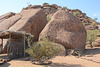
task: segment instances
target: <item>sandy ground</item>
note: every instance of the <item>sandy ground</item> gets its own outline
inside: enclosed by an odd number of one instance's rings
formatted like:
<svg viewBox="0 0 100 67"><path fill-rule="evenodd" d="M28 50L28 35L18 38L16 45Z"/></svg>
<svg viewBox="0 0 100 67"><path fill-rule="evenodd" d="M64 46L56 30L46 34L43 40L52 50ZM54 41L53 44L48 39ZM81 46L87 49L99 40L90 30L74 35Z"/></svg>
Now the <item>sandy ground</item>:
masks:
<svg viewBox="0 0 100 67"><path fill-rule="evenodd" d="M15 59L9 62L2 65L0 65L0 67L100 67L100 48L96 48L92 49L87 49L85 54L83 55L85 56L83 56L79 58L78 58L74 56L69 56L61 57L63 56L58 56L52 59L51 59L53 63L50 65L46 65L48 66L44 65L46 66L42 65L35 65L31 63L33 62L29 61L24 61L25 58L23 58ZM3 55L0 55L0 59L2 56Z"/></svg>

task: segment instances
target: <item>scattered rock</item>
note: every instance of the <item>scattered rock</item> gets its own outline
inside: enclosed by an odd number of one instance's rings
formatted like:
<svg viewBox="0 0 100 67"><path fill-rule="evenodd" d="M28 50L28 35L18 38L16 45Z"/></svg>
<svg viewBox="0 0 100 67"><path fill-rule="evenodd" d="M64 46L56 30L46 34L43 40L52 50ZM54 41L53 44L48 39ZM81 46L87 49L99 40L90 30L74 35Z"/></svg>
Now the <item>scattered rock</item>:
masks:
<svg viewBox="0 0 100 67"><path fill-rule="evenodd" d="M85 30L94 30L99 28L96 26L91 25L87 25L85 28L87 29Z"/></svg>
<svg viewBox="0 0 100 67"><path fill-rule="evenodd" d="M29 61L31 59L29 58L25 58L25 61Z"/></svg>

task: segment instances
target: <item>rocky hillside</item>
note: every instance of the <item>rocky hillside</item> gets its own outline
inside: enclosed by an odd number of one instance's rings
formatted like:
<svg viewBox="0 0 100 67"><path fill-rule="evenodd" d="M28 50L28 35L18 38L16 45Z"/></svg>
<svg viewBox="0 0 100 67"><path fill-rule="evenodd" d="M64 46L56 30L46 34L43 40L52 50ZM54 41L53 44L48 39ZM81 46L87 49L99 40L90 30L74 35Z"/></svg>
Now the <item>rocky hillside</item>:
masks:
<svg viewBox="0 0 100 67"><path fill-rule="evenodd" d="M93 24L95 24L93 25L97 24L95 25L100 24L94 20L86 15L86 13L83 13L81 10L77 9L69 9L66 7L61 7L55 4L50 5L47 3L42 4L44 5L29 5L21 10L24 11L22 10L35 9L39 9L39 8L43 9L45 13L48 17L50 19L56 11L61 10L65 10L70 13L77 17L78 19L79 17L79 19L85 26ZM8 13L4 15L0 16L0 22L3 21L3 20L8 18L16 14L11 12L9 13Z"/></svg>
<svg viewBox="0 0 100 67"><path fill-rule="evenodd" d="M14 13L10 12L4 15L0 16L0 31L10 30L11 31L24 31L28 33L30 33L35 36L34 37L33 41L35 42L39 40L39 37L41 40L41 37L45 35L46 37L51 38L56 41L56 43L60 44L66 47L70 46L69 47L68 49L76 48L77 46L77 49L82 51L83 52L85 48L86 42L86 30L84 29L91 30L100 29L98 24L99 23L95 21L89 17L84 13L78 9L72 9L74 10L69 9L66 7L61 7L55 4L50 5L47 3L42 4L44 5L30 5L22 9L23 10L19 13ZM3 44L3 49L4 47L3 51L6 52L7 46L7 39ZM44 35L41 35L41 30ZM82 24L83 22L84 26ZM56 14L56 18L55 16ZM84 39L81 39L82 38Z"/></svg>
<svg viewBox="0 0 100 67"><path fill-rule="evenodd" d="M30 5L25 8L21 9L23 10L32 9L42 8L45 12L46 15L52 17L52 16L56 11L61 10L65 10L77 17L83 22L87 24L86 25L93 23L99 23L97 22L91 18L86 15L86 13L83 13L81 10L77 9L69 9L66 7L61 7L55 4L50 5L47 3L42 4L44 5Z"/></svg>
<svg viewBox="0 0 100 67"><path fill-rule="evenodd" d="M25 8L22 9L22 12L24 10L31 9L35 9L39 8L43 9L45 13L47 16L47 20L49 21L56 11L60 10L64 10L70 13L75 16L83 23L87 30L90 30L99 29L100 27L99 23L94 20L86 15L86 13L83 13L81 10L77 9L69 9L66 7L61 7L55 4L50 5L47 3L42 4L44 5L30 5Z"/></svg>

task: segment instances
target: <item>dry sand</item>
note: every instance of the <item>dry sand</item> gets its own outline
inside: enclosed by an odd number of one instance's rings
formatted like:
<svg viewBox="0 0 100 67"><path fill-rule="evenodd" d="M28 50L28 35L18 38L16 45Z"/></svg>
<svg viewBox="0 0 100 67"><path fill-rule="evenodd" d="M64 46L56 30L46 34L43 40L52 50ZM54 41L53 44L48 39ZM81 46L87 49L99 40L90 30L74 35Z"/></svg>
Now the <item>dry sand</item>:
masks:
<svg viewBox="0 0 100 67"><path fill-rule="evenodd" d="M63 56L58 56L52 59L50 59L54 62L50 65L45 66L41 65L35 65L31 63L33 62L29 61L24 61L25 58L23 58L15 59L9 62L2 65L0 65L0 67L100 67L100 62L99 64L100 60L100 48L96 48L94 49L90 49L86 50L86 51L85 55L79 58L73 56L69 56L61 57Z"/></svg>

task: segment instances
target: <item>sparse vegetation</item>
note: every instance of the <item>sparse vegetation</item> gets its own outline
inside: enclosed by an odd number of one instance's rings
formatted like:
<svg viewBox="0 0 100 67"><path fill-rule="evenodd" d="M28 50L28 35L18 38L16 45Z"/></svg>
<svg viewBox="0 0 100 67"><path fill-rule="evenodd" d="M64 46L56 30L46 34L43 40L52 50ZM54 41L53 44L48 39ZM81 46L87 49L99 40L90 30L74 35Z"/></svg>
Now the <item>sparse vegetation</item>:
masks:
<svg viewBox="0 0 100 67"><path fill-rule="evenodd" d="M49 3L43 3L43 5L49 5Z"/></svg>
<svg viewBox="0 0 100 67"><path fill-rule="evenodd" d="M67 7L63 7L65 9L69 9Z"/></svg>
<svg viewBox="0 0 100 67"><path fill-rule="evenodd" d="M51 17L47 16L47 21L49 22L51 19Z"/></svg>
<svg viewBox="0 0 100 67"><path fill-rule="evenodd" d="M91 18L88 19L91 21L93 21L93 19Z"/></svg>
<svg viewBox="0 0 100 67"><path fill-rule="evenodd" d="M77 11L72 14L75 16L80 16L80 13Z"/></svg>
<svg viewBox="0 0 100 67"><path fill-rule="evenodd" d="M96 26L96 24L95 23L91 23L91 25Z"/></svg>
<svg viewBox="0 0 100 67"><path fill-rule="evenodd" d="M93 42L95 42L96 38L97 40L97 35L99 32L99 30L87 30L87 43L88 41L92 49L94 45Z"/></svg>
<svg viewBox="0 0 100 67"><path fill-rule="evenodd" d="M50 41L46 38L44 38L43 41L38 42L34 43L33 43L32 47L29 43L29 48L25 51L29 54L31 54L29 55L33 57L40 62L43 62L57 55L58 55L61 50L60 47L54 46L54 43Z"/></svg>
<svg viewBox="0 0 100 67"><path fill-rule="evenodd" d="M81 23L85 26L86 23L84 21Z"/></svg>

